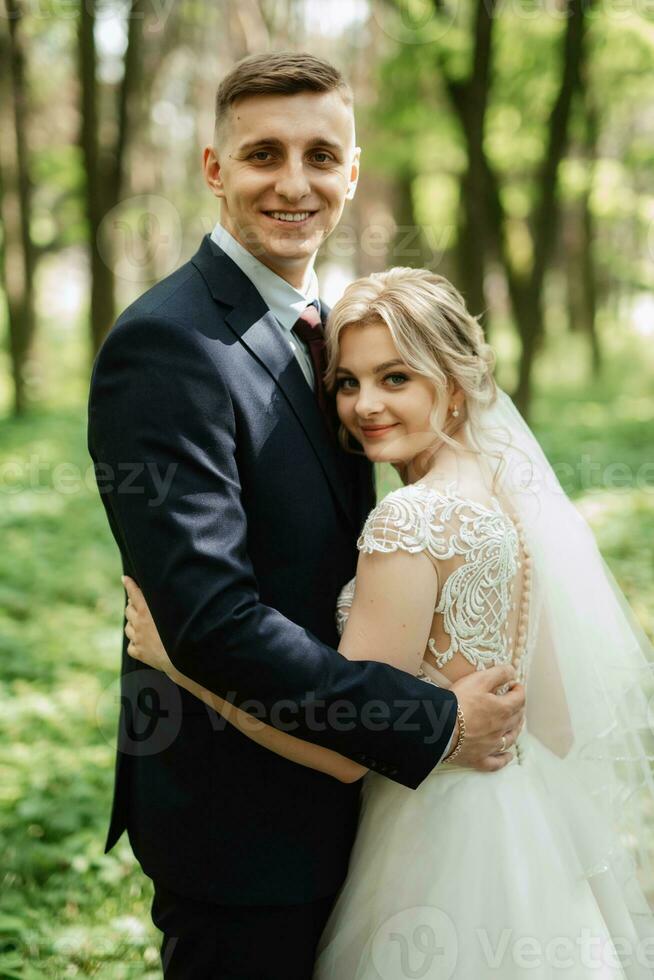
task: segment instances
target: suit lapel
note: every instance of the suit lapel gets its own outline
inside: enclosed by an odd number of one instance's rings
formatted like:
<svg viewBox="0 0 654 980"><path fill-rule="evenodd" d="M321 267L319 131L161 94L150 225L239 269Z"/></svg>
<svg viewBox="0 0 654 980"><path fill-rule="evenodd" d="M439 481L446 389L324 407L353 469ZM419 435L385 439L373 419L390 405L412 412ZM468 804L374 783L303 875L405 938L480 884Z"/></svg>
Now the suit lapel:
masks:
<svg viewBox="0 0 654 980"><path fill-rule="evenodd" d="M315 398L289 345L285 341L273 315L251 282L229 257L206 236L192 261L205 278L215 300L232 307L225 317L226 323L253 357L264 367L280 388L298 419L323 469L329 483L348 520L355 526L357 521L352 512L347 471L340 457L340 451L328 430Z"/></svg>

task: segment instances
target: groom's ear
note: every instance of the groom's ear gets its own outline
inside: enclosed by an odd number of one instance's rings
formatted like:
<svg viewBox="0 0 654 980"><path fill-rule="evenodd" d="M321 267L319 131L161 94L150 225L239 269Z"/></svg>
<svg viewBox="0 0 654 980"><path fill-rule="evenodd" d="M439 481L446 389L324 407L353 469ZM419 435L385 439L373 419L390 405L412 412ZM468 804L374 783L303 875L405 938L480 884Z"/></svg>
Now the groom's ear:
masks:
<svg viewBox="0 0 654 980"><path fill-rule="evenodd" d="M360 163L361 147L355 147L353 154L346 196L346 200L351 200L355 194L358 182L360 170Z"/></svg>
<svg viewBox="0 0 654 980"><path fill-rule="evenodd" d="M221 199L225 197L221 166L216 150L212 145L207 145L203 152L203 170L205 181L212 192L216 197Z"/></svg>

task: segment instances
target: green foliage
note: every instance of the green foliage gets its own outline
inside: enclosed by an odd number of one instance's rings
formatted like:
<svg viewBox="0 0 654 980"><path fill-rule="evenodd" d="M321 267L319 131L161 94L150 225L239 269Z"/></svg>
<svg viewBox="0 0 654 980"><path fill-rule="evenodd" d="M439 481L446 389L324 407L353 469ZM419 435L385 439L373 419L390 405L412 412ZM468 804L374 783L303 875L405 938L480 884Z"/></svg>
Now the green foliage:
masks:
<svg viewBox="0 0 654 980"><path fill-rule="evenodd" d="M470 73L473 50L474 0L440 5L441 13L425 17L425 5L396 2L398 13L391 36L398 40L410 34L410 42L393 44L376 71L375 90L384 94L366 116L363 181L370 170L412 176L416 182L416 220L437 232L445 225L455 231L458 200L457 183L465 165L465 144L447 90L446 78L460 84ZM598 117L598 157L589 205L597 226L593 248L598 273L614 288L617 282L652 288L651 223L654 210L651 127L647 109L654 95L651 70L654 38L646 10L597 4L588 11L588 73L590 97ZM507 236L516 267L527 270L532 258L527 226L536 200L537 182L547 142L549 121L560 79L562 38L567 17L561 8L523 0L517 4L498 3L493 19L492 68L485 133L485 149L500 179L501 199L508 218ZM561 164L562 196L569 203L593 180L591 166L579 151L586 140L583 105L573 105L569 158ZM452 233L446 247L453 248L456 238Z"/></svg>
<svg viewBox="0 0 654 980"><path fill-rule="evenodd" d="M84 214L83 195L84 176L81 155L78 147L50 145L34 159L33 178L35 185L32 237L37 246L63 248L84 243L86 234L86 219Z"/></svg>
<svg viewBox="0 0 654 980"><path fill-rule="evenodd" d="M157 976L158 939L149 921L150 883L137 871L125 840L110 856L102 853L112 786L122 599L119 560L91 479L84 441L84 411L80 404L75 411L60 410L0 426L0 471L2 478L0 577L0 786L0 818L4 881L0 914L0 977L95 976L122 978Z"/></svg>

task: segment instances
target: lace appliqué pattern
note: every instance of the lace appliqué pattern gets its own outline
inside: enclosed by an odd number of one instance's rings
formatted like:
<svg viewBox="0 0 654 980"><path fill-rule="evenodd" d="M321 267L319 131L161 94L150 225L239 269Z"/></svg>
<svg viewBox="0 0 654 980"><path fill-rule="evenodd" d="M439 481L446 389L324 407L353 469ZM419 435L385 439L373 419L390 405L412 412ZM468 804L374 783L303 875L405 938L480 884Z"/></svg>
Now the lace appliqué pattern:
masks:
<svg viewBox="0 0 654 980"><path fill-rule="evenodd" d="M519 567L520 540L517 528L493 497L490 507L460 496L451 483L443 492L419 483L392 492L370 513L357 544L359 551L391 553L400 549L413 553L426 551L439 561L459 557L464 560L444 581L435 611L443 616L443 627L450 639L447 651L437 651L433 638L427 643L439 667L443 667L458 651L478 670L501 663L512 662L511 643L508 637L508 622L515 576ZM344 588L339 599L337 617L339 630L343 630L354 593L354 580Z"/></svg>
<svg viewBox="0 0 654 980"><path fill-rule="evenodd" d="M344 586L340 593L337 601L336 618L336 624L339 637L343 634L345 627L353 601L355 592L355 584L356 580L354 577Z"/></svg>

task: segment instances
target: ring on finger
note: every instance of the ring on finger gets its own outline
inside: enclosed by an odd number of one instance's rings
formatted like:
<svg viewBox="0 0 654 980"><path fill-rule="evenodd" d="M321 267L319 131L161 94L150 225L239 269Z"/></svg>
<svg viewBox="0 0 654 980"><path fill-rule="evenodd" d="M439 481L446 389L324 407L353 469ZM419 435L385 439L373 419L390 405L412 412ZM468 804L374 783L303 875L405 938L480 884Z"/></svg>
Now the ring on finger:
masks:
<svg viewBox="0 0 654 980"><path fill-rule="evenodd" d="M502 735L501 747L500 747L498 755L499 754L503 754L507 751L506 746L506 735Z"/></svg>

